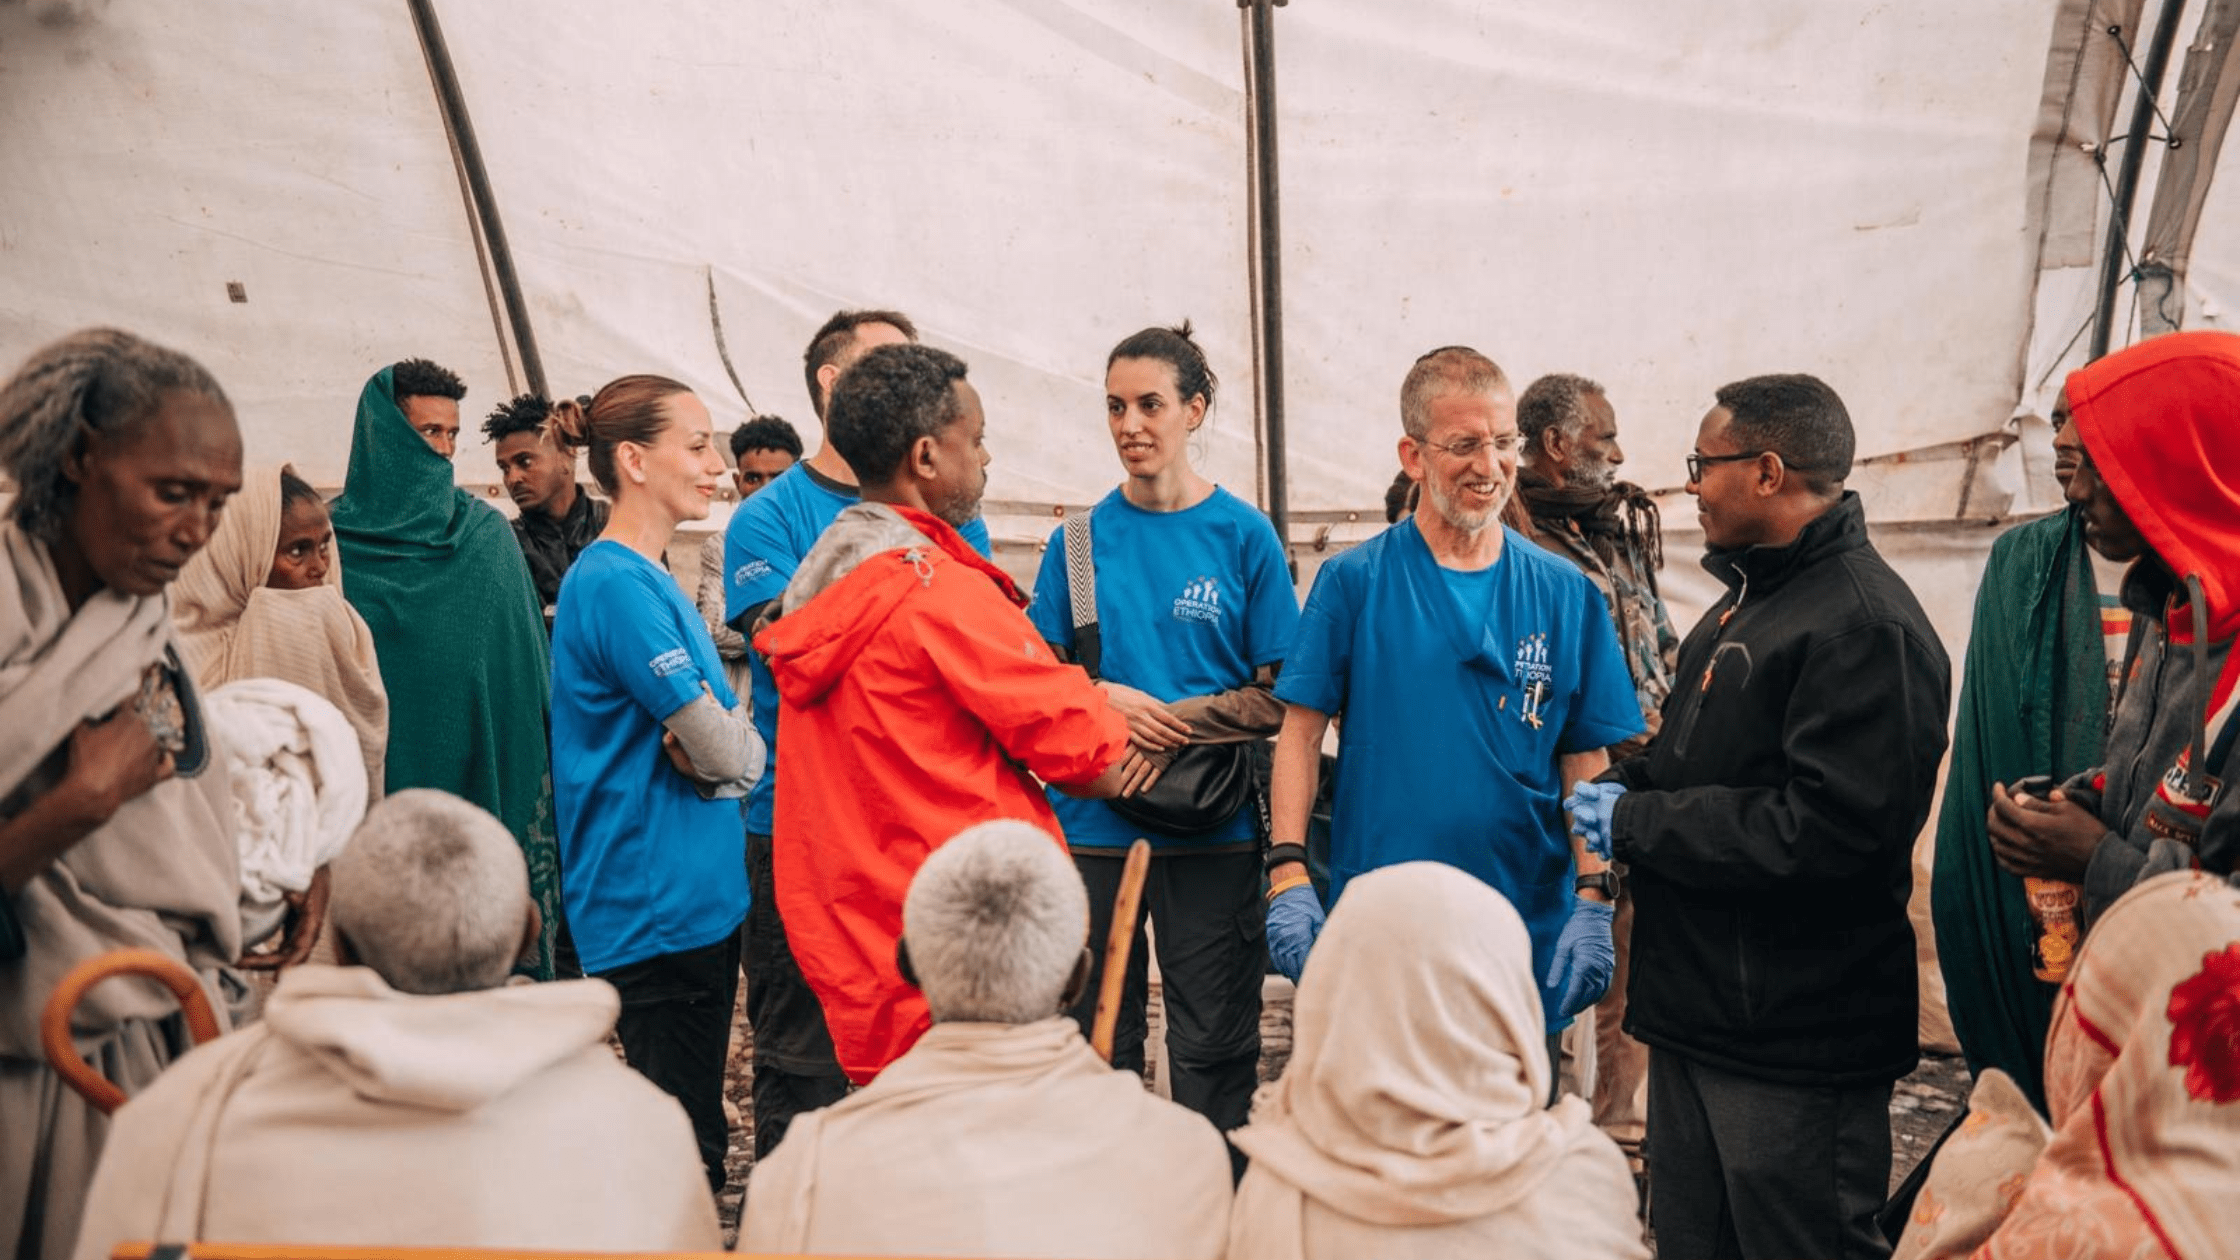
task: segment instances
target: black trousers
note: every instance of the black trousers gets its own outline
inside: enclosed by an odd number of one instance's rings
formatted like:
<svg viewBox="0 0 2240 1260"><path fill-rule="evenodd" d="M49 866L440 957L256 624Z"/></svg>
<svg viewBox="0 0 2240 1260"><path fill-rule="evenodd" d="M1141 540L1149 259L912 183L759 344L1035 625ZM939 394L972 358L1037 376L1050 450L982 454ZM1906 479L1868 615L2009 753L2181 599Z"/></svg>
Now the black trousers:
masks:
<svg viewBox="0 0 2240 1260"><path fill-rule="evenodd" d="M723 1188L729 1132L723 1109L725 1068L739 973L740 933L735 929L710 946L633 963L600 975L617 989L622 1003L616 1029L629 1065L680 1102L692 1124L711 1191Z"/></svg>
<svg viewBox="0 0 2240 1260"><path fill-rule="evenodd" d="M1650 1056L1646 1157L1652 1186L1651 1213L1659 1256L1667 1260L1883 1260L1892 1250L1874 1221L1887 1192L1891 1164L1890 1085L1835 1087L1777 1084L1711 1068L1659 1047Z"/></svg>
<svg viewBox="0 0 2240 1260"><path fill-rule="evenodd" d="M1173 1100L1204 1116L1225 1133L1245 1123L1256 1086L1260 1047L1261 985L1268 968L1261 863L1257 852L1163 855L1152 860L1139 912L1113 1043L1113 1067L1141 1073L1147 1032L1148 958L1143 923L1154 922L1166 1018L1167 1072ZM1093 968L1087 992L1072 1013L1086 1034L1092 1026L1124 854L1089 856L1077 851L1074 858L1089 893Z"/></svg>
<svg viewBox="0 0 2240 1260"><path fill-rule="evenodd" d="M755 1156L759 1161L780 1143L796 1115L838 1102L851 1088L837 1061L821 1005L802 975L786 937L775 893L770 835L749 832L745 841L751 904L745 931L746 1013L754 1035L753 1107Z"/></svg>

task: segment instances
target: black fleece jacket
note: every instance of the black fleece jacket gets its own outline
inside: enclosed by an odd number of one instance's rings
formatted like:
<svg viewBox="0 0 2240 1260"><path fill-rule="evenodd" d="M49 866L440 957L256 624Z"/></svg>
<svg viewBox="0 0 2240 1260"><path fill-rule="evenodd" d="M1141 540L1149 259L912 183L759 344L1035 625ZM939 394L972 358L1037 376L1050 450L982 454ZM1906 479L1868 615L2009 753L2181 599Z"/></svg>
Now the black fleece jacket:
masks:
<svg viewBox="0 0 2240 1260"><path fill-rule="evenodd" d="M1683 643L1660 737L1645 756L1626 759L1605 776L1626 784L1612 826L1616 858L1630 865L1629 890L1636 900L1626 1031L1647 1044L1743 1075L1776 1082L1840 1085L1895 1081L1917 1063L1915 942L1907 911L1911 849L1931 807L1950 703L1950 662L1913 594L1870 544L1859 498L1849 491L1789 546L1709 553L1704 566L1730 588Z"/></svg>

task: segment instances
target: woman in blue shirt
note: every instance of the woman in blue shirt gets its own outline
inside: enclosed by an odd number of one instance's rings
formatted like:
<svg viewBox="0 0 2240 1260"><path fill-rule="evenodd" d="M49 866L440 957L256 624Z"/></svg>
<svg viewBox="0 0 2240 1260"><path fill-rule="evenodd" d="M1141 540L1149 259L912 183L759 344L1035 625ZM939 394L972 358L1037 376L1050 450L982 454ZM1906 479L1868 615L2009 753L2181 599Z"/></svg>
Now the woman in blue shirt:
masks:
<svg viewBox="0 0 2240 1260"><path fill-rule="evenodd" d="M561 585L553 632L552 753L566 913L585 971L614 985L622 1000L616 1029L630 1064L681 1102L694 1127L712 1190L722 1188L728 1137L722 1090L739 962L739 929L748 905L739 799L763 768L764 748L739 707L704 623L662 561L680 521L705 518L725 471L706 408L680 382L635 374L608 383L585 408L570 400L556 405L551 421L562 443L588 452L588 469L614 505L604 532L578 556Z"/></svg>
<svg viewBox="0 0 2240 1260"><path fill-rule="evenodd" d="M1193 743L1235 743L1273 735L1282 723L1271 685L1297 625L1298 606L1281 541L1264 515L1196 472L1187 447L1212 409L1217 380L1187 325L1148 329L1123 340L1107 357L1107 422L1126 480L1088 514L1101 685L1131 725L1133 790L1148 788L1171 756ZM1261 983L1266 967L1257 809L1249 800L1223 824L1188 838L1133 823L1102 801L1080 800L1052 791L1051 800L1091 896L1094 945L1106 941L1125 848L1140 835L1155 847L1143 905L1155 928L1167 1020L1166 1049L1172 1096L1227 1131L1245 1122L1256 1083ZM1029 614L1046 641L1079 659L1066 557L1067 533L1081 527L1077 517L1052 536ZM1113 1065L1139 1071L1146 1032L1147 959L1140 919L1114 1042ZM1075 1018L1089 1025L1101 977L1094 976Z"/></svg>

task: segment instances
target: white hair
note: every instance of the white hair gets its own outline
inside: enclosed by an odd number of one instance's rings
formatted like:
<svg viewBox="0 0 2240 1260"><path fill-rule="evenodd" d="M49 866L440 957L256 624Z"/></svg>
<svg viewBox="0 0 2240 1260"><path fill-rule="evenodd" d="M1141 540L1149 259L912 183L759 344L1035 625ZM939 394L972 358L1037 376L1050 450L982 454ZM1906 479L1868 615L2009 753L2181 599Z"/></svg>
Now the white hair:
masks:
<svg viewBox="0 0 2240 1260"><path fill-rule="evenodd" d="M370 810L341 855L332 862L331 917L356 957L400 992L433 995L492 988L505 981L521 951L530 901L525 861L514 838L493 815L473 804L445 792L415 788L391 795Z"/></svg>
<svg viewBox="0 0 2240 1260"><path fill-rule="evenodd" d="M1089 916L1086 888L1057 840L1033 825L1015 821L995 821L968 828L934 852L913 879L904 904L904 935L911 964L935 1020L1024 1024L1056 1015L1088 934Z"/></svg>

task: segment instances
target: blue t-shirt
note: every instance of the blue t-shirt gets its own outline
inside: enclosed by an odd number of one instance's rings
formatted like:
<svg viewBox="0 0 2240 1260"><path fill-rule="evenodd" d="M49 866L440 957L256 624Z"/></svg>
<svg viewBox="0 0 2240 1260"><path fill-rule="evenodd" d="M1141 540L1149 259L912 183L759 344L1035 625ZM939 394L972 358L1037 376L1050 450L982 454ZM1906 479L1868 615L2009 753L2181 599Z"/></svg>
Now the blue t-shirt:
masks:
<svg viewBox="0 0 2240 1260"><path fill-rule="evenodd" d="M1575 567L1507 530L1500 560L1480 576L1441 570L1411 520L1325 563L1317 576L1275 692L1279 699L1328 714L1342 713L1330 857L1333 905L1352 876L1412 859L1440 861L1473 874L1507 896L1525 920L1533 942L1535 975L1544 979L1574 899L1568 821L1562 812L1559 755L1614 746L1644 729L1633 687L1602 595ZM1467 616L1454 579L1474 599L1476 583L1491 583L1484 616ZM1561 1027L1546 989L1542 991L1551 1029Z"/></svg>
<svg viewBox="0 0 2240 1260"><path fill-rule="evenodd" d="M726 528L724 548L725 620L733 623L745 610L779 597L812 546L841 511L859 501L856 492L816 473L805 461L796 463L739 506ZM750 789L746 810L746 830L767 836L774 830L774 804L780 757L777 735L778 697L773 678L759 653L749 650L754 721L768 751L765 775ZM959 530L964 540L984 556L993 556L986 523L977 517Z"/></svg>
<svg viewBox="0 0 2240 1260"><path fill-rule="evenodd" d="M1298 607L1282 546L1265 515L1219 487L1205 501L1182 511L1160 513L1135 507L1116 489L1092 510L1091 537L1101 649L1101 676L1168 702L1226 691L1249 683L1257 668L1283 660L1298 626ZM1049 540L1028 615L1045 640L1072 650L1073 630L1063 525ZM1048 794L1071 847L1120 849L1145 832L1098 801L1077 799L1052 789ZM1243 809L1225 828L1191 840L1149 834L1156 849L1256 839L1251 813Z"/></svg>
<svg viewBox="0 0 2240 1260"><path fill-rule="evenodd" d="M597 974L658 956L706 947L740 926L748 908L743 829L737 800L706 800L670 765L662 748L663 720L702 694L703 684L726 709L737 704L699 612L667 571L620 543L601 539L583 550L561 584L552 641L552 767L567 920L586 972Z"/></svg>

